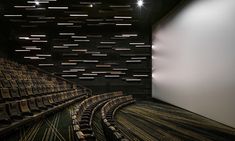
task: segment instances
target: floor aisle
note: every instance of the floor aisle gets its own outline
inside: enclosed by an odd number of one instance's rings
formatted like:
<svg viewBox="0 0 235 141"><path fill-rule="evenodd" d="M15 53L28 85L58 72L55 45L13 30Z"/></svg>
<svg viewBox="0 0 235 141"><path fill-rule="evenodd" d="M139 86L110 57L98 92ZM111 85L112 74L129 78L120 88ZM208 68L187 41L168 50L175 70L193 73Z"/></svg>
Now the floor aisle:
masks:
<svg viewBox="0 0 235 141"><path fill-rule="evenodd" d="M143 140L147 141L164 140L168 141L170 140L181 141L179 140L188 141L235 141L235 129L228 127L198 115L194 114L182 109L166 104L162 103L150 102L137 102L136 104L128 106L122 109L117 112L116 117L118 125L122 130L125 134L129 138L133 140Z"/></svg>

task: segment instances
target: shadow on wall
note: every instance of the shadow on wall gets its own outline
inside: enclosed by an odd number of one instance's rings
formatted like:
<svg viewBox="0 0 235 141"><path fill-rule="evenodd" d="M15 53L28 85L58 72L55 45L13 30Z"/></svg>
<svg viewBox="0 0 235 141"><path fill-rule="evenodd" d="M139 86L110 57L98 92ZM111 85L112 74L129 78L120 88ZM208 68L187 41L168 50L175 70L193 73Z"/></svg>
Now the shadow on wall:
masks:
<svg viewBox="0 0 235 141"><path fill-rule="evenodd" d="M152 93L153 97L183 108L220 122L230 126L235 127L235 101L235 54L235 39L235 21L234 17L235 9L235 1L231 0L227 0L223 1L196 1L188 5L182 10L175 15L166 23L162 23L153 28L153 55L152 59L153 63L152 85Z"/></svg>

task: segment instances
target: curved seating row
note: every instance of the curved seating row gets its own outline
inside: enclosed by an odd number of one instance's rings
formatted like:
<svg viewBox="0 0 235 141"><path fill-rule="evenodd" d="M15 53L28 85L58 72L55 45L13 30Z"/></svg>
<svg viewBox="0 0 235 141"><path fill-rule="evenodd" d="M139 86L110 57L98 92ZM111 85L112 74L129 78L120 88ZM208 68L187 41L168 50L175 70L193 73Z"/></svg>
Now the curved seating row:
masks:
<svg viewBox="0 0 235 141"><path fill-rule="evenodd" d="M4 135L13 129L17 128L22 125L40 118L48 114L60 109L73 103L79 100L87 99L87 92L83 89L79 89L73 84L65 80L34 68L24 65L22 65L4 58L0 58L0 135Z"/></svg>
<svg viewBox="0 0 235 141"><path fill-rule="evenodd" d="M93 96L81 102L79 105L75 106L74 112L72 116L73 122L73 127L76 134L77 140L96 140L91 125L92 125L92 121L93 115L97 108L101 106L111 99L111 98L115 98L123 95L123 94L120 90L119 92L107 93L99 95Z"/></svg>
<svg viewBox="0 0 235 141"><path fill-rule="evenodd" d="M18 100L10 102L0 104L0 131L0 135L10 130L11 129L30 121L31 121L44 115L50 113L54 111L62 108L66 106L79 100L85 99L87 96L87 94L82 92L75 89L76 90L71 90L69 91L51 94L46 96L42 96L34 98Z"/></svg>
<svg viewBox="0 0 235 141"><path fill-rule="evenodd" d="M116 98L108 102L102 107L101 112L102 120L102 124L106 138L111 141L126 141L129 140L125 138L115 124L115 121L114 116L116 111L120 108L124 106L135 102L135 101L131 95L127 96L124 96Z"/></svg>

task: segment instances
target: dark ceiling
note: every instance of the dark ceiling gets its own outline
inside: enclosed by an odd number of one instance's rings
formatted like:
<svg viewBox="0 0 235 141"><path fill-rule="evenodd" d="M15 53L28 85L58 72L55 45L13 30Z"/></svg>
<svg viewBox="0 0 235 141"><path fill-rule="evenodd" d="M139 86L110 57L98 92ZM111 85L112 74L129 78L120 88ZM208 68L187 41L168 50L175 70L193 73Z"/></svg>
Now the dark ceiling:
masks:
<svg viewBox="0 0 235 141"><path fill-rule="evenodd" d="M182 1L180 0L145 0L142 8L138 7L135 0L106 0L94 1L88 0L84 1L72 0L37 0L39 5L35 4L35 0L1 0L0 5L0 37L1 51L7 53L7 56L22 63L29 63L42 68L57 75L77 81L85 85L93 85L102 82L105 86L109 82L109 78L116 79L116 86L120 86L124 83L129 82L137 82L147 90L150 90L151 80L151 32L152 24L157 22Z"/></svg>

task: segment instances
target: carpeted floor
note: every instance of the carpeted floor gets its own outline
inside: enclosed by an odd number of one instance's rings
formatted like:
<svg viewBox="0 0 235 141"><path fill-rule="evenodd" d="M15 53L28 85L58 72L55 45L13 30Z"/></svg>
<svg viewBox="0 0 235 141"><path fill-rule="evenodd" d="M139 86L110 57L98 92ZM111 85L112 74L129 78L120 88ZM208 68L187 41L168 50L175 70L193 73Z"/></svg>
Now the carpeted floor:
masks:
<svg viewBox="0 0 235 141"><path fill-rule="evenodd" d="M10 134L2 139L4 141L74 141L74 136L72 126L72 121L70 117L71 108L67 108L50 116L44 119L40 120L36 122L21 128L15 132Z"/></svg>
<svg viewBox="0 0 235 141"><path fill-rule="evenodd" d="M126 107L118 111L116 115L117 122L118 126L122 131L125 136L131 140L135 140L136 141L140 140L149 141L156 141L160 140L169 141L182 141L180 140L187 141L235 141L235 129L228 127L216 122L195 114L179 108L166 104L162 103L150 102L137 102L137 103Z"/></svg>
<svg viewBox="0 0 235 141"><path fill-rule="evenodd" d="M95 134L97 141L106 141L102 126L101 121L102 120L101 117L101 106L95 113L93 118L92 127L93 130Z"/></svg>

